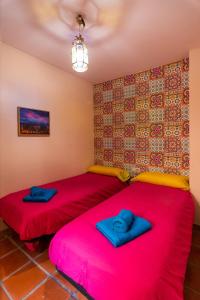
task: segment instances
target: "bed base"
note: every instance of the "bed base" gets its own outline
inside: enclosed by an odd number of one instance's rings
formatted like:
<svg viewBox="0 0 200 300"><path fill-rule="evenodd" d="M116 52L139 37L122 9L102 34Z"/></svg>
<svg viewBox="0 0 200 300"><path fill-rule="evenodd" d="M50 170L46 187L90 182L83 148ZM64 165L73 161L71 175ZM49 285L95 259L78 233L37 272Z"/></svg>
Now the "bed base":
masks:
<svg viewBox="0 0 200 300"><path fill-rule="evenodd" d="M73 280L72 278L65 274L56 267L57 271L67 280L78 290L89 300L96 300L90 296L84 288Z"/></svg>

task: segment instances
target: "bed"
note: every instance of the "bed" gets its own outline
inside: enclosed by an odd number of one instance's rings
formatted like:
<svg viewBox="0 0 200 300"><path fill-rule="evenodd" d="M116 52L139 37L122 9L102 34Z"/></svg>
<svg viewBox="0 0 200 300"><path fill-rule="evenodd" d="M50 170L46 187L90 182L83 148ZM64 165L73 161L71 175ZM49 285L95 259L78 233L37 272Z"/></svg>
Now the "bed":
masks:
<svg viewBox="0 0 200 300"><path fill-rule="evenodd" d="M4 221L8 225L18 233L21 240L30 241L41 236L53 234L64 225L81 214L119 191L128 185L122 182L117 178L115 177L90 173L87 173L51 183L41 186L47 188L57 188L57 193L48 203L26 203L21 200L29 193L29 190L24 190L10 194L0 199L0 216Z"/></svg>
<svg viewBox="0 0 200 300"><path fill-rule="evenodd" d="M194 205L190 192L175 188L141 182L135 182L117 194L93 208L59 230L52 240L49 249L49 254L51 262L56 265L57 269L80 289L89 299L102 300L134 300L153 300L157 299L166 300L183 300L183 287L185 271L191 243L192 227L194 216ZM95 224L101 220L118 214L122 208L131 210L137 215L145 218L151 222L152 226L151 230L132 241L122 246L116 248L95 228Z"/></svg>

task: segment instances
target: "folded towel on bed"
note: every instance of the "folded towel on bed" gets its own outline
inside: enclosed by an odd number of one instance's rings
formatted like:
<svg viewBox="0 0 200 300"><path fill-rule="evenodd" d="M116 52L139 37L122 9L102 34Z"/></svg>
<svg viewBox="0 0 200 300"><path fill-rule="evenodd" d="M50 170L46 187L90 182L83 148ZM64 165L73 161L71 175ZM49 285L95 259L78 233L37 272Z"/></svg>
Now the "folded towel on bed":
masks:
<svg viewBox="0 0 200 300"><path fill-rule="evenodd" d="M122 209L119 214L115 217L114 216L113 223L113 230L117 232L127 232L130 228L133 223L135 218L134 214L130 210Z"/></svg>
<svg viewBox="0 0 200 300"><path fill-rule="evenodd" d="M38 187L36 186L34 186L30 188L30 195L34 197L35 196L43 196L45 192L47 189Z"/></svg>
<svg viewBox="0 0 200 300"><path fill-rule="evenodd" d="M101 221L96 224L96 228L116 247L120 246L132 240L141 235L147 231L152 228L152 226L150 222L143 218L136 216L135 216L133 224L127 232L117 232L113 230L113 219L116 217L112 217Z"/></svg>
<svg viewBox="0 0 200 300"><path fill-rule="evenodd" d="M23 200L25 202L48 202L57 192L57 190L52 188L53 189L48 189L37 187L32 187L30 190L30 194L24 197Z"/></svg>

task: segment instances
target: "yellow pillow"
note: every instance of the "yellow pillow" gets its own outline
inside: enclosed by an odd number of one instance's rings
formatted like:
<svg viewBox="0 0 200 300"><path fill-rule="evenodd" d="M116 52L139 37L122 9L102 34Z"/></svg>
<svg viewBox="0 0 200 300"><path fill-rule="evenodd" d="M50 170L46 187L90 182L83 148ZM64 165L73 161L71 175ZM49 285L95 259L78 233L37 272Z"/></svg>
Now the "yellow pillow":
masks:
<svg viewBox="0 0 200 300"><path fill-rule="evenodd" d="M130 175L127 171L120 168L109 167L97 165L93 165L88 168L88 172L90 172L105 175L111 176L115 176L123 182L125 182L129 180L130 179Z"/></svg>
<svg viewBox="0 0 200 300"><path fill-rule="evenodd" d="M131 182L133 182L137 181L149 183L166 186L177 188L180 188L184 190L189 190L189 178L186 176L170 174L165 174L157 172L144 172L135 177L131 179Z"/></svg>

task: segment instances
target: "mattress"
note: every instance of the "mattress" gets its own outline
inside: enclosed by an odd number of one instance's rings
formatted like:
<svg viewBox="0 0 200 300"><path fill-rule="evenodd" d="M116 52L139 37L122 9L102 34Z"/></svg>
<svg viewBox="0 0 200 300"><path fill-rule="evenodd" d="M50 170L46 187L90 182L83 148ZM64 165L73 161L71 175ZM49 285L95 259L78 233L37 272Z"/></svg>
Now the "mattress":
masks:
<svg viewBox="0 0 200 300"><path fill-rule="evenodd" d="M52 240L49 249L49 254L51 262L64 274L70 278L73 282L84 290L92 299L99 300L153 300L157 299L166 300L183 300L183 286L186 266L191 244L192 227L194 216L194 204L190 192L179 189L138 182L135 182L114 196L93 208L59 230ZM95 228L95 224L102 219L117 215L122 208L130 209L133 213L150 221L153 226L151 230L132 241L120 247L116 248Z"/></svg>
<svg viewBox="0 0 200 300"><path fill-rule="evenodd" d="M29 193L29 190L24 190L10 194L0 199L0 217L12 228L19 234L21 240L30 240L45 235L54 233L64 225L87 210L116 193L128 185L123 183L118 179L114 177L90 173L86 173L81 175L54 182L41 186L48 188L56 188L58 192L48 203L26 203L22 201L23 197Z"/></svg>

